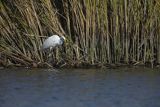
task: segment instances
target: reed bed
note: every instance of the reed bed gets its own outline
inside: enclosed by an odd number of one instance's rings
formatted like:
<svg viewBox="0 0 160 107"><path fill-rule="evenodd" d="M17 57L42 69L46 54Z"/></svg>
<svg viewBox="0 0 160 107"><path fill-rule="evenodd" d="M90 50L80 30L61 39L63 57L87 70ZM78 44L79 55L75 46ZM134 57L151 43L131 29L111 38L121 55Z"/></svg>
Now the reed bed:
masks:
<svg viewBox="0 0 160 107"><path fill-rule="evenodd" d="M152 66L160 64L160 0L1 0L0 3L0 30L1 28L0 37L0 64L6 66L12 65L21 66L33 66L35 67L49 65L48 62L49 58L47 53L41 51L41 46L45 38L53 34L64 35L68 40L64 47L62 47L51 52L53 61L52 61L51 65L57 66L73 66L94 65L103 66L115 64L130 64L132 65L149 64Z"/></svg>

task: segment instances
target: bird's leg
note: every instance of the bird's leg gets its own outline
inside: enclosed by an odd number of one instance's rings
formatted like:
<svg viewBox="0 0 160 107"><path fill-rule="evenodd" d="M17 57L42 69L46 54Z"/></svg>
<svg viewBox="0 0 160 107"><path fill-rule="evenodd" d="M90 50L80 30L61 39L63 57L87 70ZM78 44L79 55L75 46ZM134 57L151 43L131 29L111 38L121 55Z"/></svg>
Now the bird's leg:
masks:
<svg viewBox="0 0 160 107"><path fill-rule="evenodd" d="M55 64L58 65L59 61L59 53L58 48L56 48L55 53Z"/></svg>
<svg viewBox="0 0 160 107"><path fill-rule="evenodd" d="M51 57L53 53L52 52L52 47L50 47L49 50L49 57Z"/></svg>
<svg viewBox="0 0 160 107"><path fill-rule="evenodd" d="M55 54L56 64L60 63L59 62L59 50L56 46L55 53Z"/></svg>
<svg viewBox="0 0 160 107"><path fill-rule="evenodd" d="M51 64L52 66L52 62L53 58L52 56L53 52L52 47L50 47L48 53L49 51L48 56L47 60L48 59L47 63Z"/></svg>

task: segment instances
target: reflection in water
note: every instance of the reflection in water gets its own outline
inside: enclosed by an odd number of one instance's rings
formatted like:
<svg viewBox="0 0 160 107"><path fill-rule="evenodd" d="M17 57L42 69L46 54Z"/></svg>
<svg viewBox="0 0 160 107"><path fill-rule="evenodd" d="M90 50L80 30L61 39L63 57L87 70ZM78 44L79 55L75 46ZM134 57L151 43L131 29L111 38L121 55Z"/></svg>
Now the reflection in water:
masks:
<svg viewBox="0 0 160 107"><path fill-rule="evenodd" d="M159 83L160 79L160 73L158 69L140 68L121 68L119 69L65 69L61 70L49 69L31 69L33 70L25 69L5 69L0 71L0 107L160 107L160 87Z"/></svg>

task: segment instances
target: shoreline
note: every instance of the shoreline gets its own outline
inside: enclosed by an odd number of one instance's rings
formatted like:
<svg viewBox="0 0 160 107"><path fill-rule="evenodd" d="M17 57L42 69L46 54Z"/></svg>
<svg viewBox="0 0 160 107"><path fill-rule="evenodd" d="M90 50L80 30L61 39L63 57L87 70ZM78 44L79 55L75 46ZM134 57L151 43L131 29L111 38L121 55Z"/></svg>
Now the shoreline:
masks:
<svg viewBox="0 0 160 107"><path fill-rule="evenodd" d="M152 65L154 64L148 63L145 64L141 63L133 63L127 64L123 63L107 64L108 63L104 64L100 63L95 64L83 63L77 64L79 63L73 64L66 64L68 63L60 64L50 64L46 62L42 62L44 63L33 63L29 66L27 66L19 64L9 64L3 65L5 64L0 63L0 69L9 68L16 68L20 67L21 69L21 67L26 68L82 68L86 69L91 68L109 68L113 69L111 68L115 69L123 67L141 67L156 68L160 68L160 64L157 64L159 63Z"/></svg>

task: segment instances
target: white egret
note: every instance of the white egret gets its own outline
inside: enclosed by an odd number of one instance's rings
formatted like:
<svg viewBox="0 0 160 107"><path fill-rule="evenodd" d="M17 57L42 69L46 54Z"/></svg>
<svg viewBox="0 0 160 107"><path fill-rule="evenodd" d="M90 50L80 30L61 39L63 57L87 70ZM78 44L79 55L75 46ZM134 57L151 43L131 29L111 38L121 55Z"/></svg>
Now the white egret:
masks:
<svg viewBox="0 0 160 107"><path fill-rule="evenodd" d="M45 50L49 48L52 49L56 48L57 46L61 46L64 42L66 39L64 36L53 35L49 37L44 41L44 42L42 46L42 50Z"/></svg>

